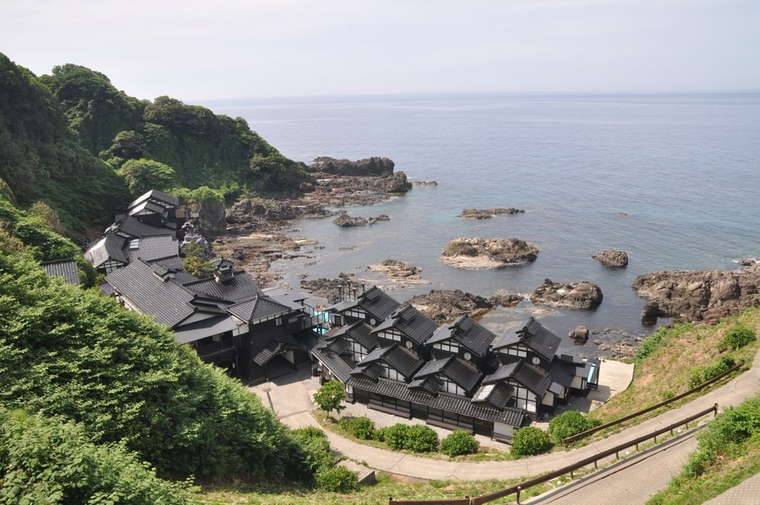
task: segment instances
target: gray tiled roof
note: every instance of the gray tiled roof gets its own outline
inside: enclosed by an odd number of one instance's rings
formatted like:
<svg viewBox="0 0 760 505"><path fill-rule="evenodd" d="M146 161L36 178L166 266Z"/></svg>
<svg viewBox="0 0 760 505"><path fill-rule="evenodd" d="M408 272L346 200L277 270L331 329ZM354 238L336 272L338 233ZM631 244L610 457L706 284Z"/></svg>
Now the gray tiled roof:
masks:
<svg viewBox="0 0 760 505"><path fill-rule="evenodd" d="M352 368L350 364L340 356L335 353L329 351L318 347L314 347L311 352L322 363L341 381L345 383L349 380Z"/></svg>
<svg viewBox="0 0 760 505"><path fill-rule="evenodd" d="M565 387L569 387L576 373L576 367L573 363L555 357L551 364L550 373L552 380L552 382L557 383Z"/></svg>
<svg viewBox="0 0 760 505"><path fill-rule="evenodd" d="M186 283L183 285L190 290L200 295L227 301L235 303L250 299L259 294L258 286L256 280L249 274L245 272L238 272L228 281L220 283L213 278L202 279Z"/></svg>
<svg viewBox="0 0 760 505"><path fill-rule="evenodd" d="M526 345L533 349L547 360L552 360L554 357L561 341L560 338L531 317L523 326L514 332L502 336L493 342L492 347L495 350L519 343Z"/></svg>
<svg viewBox="0 0 760 505"><path fill-rule="evenodd" d="M264 295L259 295L252 298L230 306L226 309L231 313L237 317L245 321L250 321L285 313L290 312L292 309L273 300Z"/></svg>
<svg viewBox="0 0 760 505"><path fill-rule="evenodd" d="M488 403L495 407L500 409L505 407L511 398L513 393L513 387L503 382L498 383L483 385L480 388L475 394L473 398L473 403Z"/></svg>
<svg viewBox="0 0 760 505"><path fill-rule="evenodd" d="M389 365L403 375L408 379L412 377L415 373L424 363L414 356L411 352L400 346L395 344L391 346L382 348L376 348L369 353L362 361L357 364L357 368L361 370L374 363L382 361Z"/></svg>
<svg viewBox="0 0 760 505"><path fill-rule="evenodd" d="M360 321L349 325L343 326L339 328L335 328L326 334L326 338L330 338L347 337L352 339L359 343L368 350L374 349L378 344L377 339L371 332L371 328L362 321Z"/></svg>
<svg viewBox="0 0 760 505"><path fill-rule="evenodd" d="M511 408L497 409L490 405L473 403L469 398L445 393L431 394L423 389L410 389L405 383L382 378L376 381L362 376L352 376L346 383L356 390L361 390L407 401L431 408L451 412L485 421L499 422L518 427L522 425L524 414L520 409Z"/></svg>
<svg viewBox="0 0 760 505"><path fill-rule="evenodd" d="M338 312L342 312L348 309L356 307L360 307L373 316L379 321L383 320L399 307L400 303L378 288L374 286L362 293L355 301L342 302L333 306L332 310Z"/></svg>
<svg viewBox="0 0 760 505"><path fill-rule="evenodd" d="M120 215L116 217L114 222L108 231L117 230L135 237L142 237L162 235L176 235L176 229L172 228L168 222L166 226L157 227L144 223L135 217L131 216Z"/></svg>
<svg viewBox="0 0 760 505"><path fill-rule="evenodd" d="M151 190L139 196L139 197L129 204L128 209L132 209L134 207L147 200L157 200L163 203L164 205L176 207L180 203L178 198L158 190Z"/></svg>
<svg viewBox="0 0 760 505"><path fill-rule="evenodd" d="M42 262L41 265L49 277L62 277L66 283L73 285L79 285L79 274L77 264L74 259L64 259L60 260Z"/></svg>
<svg viewBox="0 0 760 505"><path fill-rule="evenodd" d="M483 379L483 384L493 383L508 379L512 379L518 382L537 395L540 399L548 388L552 381L551 376L542 370L527 363L523 360L500 366L494 373L487 376Z"/></svg>
<svg viewBox="0 0 760 505"><path fill-rule="evenodd" d="M471 365L457 357L453 356L447 358L429 361L414 375L414 379L421 379L433 375L444 375L461 387L467 392L471 392L484 375Z"/></svg>
<svg viewBox="0 0 760 505"><path fill-rule="evenodd" d="M179 257L179 243L173 235L161 235L159 236L150 236L138 239L138 249L127 249L131 261L139 257L148 262L162 258Z"/></svg>
<svg viewBox="0 0 760 505"><path fill-rule="evenodd" d="M101 266L110 259L116 260L125 264L129 262L129 258L125 249L126 245L126 239L118 236L112 232L108 232L96 242L90 246L84 255L96 268Z"/></svg>
<svg viewBox="0 0 760 505"><path fill-rule="evenodd" d="M171 327L176 325L193 313L195 309L191 304L194 298L193 293L170 280L164 280L157 275L152 266L139 259L124 267L109 273L106 277L106 281L119 293L143 313L153 316L156 321Z"/></svg>
<svg viewBox="0 0 760 505"><path fill-rule="evenodd" d="M482 357L486 355L491 344L498 336L468 316L461 316L452 324L442 326L436 329L433 335L426 343L431 344L448 340L452 338L473 352L477 356Z"/></svg>
<svg viewBox="0 0 760 505"><path fill-rule="evenodd" d="M175 329L175 341L181 344L188 343L233 330L236 326L234 320L227 315L221 315L209 318L199 322L181 326Z"/></svg>
<svg viewBox="0 0 760 505"><path fill-rule="evenodd" d="M419 345L425 344L435 331L437 327L436 323L431 319L424 315L411 305L407 303L397 309L372 331L377 333L383 330L393 328L401 331L414 342Z"/></svg>

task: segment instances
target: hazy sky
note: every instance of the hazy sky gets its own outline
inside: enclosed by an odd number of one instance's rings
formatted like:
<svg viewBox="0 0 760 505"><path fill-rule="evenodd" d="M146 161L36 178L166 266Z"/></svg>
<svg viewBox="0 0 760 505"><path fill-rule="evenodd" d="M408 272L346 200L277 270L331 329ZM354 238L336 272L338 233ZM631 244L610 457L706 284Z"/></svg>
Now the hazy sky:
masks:
<svg viewBox="0 0 760 505"><path fill-rule="evenodd" d="M760 0L427 0L237 0L150 0L0 0L0 51L38 74L48 72L55 65L72 61L106 73L118 87L142 99L168 94L185 100L266 96L427 92L517 92L674 91L760 89Z"/></svg>

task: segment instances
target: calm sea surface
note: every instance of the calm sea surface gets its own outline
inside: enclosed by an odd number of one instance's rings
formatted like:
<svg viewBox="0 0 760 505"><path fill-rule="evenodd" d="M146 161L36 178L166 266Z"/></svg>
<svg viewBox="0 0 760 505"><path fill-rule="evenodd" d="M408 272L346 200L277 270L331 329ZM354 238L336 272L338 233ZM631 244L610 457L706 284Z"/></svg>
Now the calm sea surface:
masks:
<svg viewBox="0 0 760 505"><path fill-rule="evenodd" d="M560 334L565 334L577 324L642 333L638 318L643 304L630 287L636 275L663 269L734 269L736 258L760 255L760 94L721 95L573 96L400 96L256 100L207 104L218 112L246 118L253 128L290 158L308 161L320 155L354 159L371 156L389 156L411 179L439 181L438 188L417 187L405 196L370 207L349 209L352 215L388 214L392 221L358 229L340 229L328 220L307 220L297 223L297 235L318 240L326 248L314 251L316 259L275 264L295 286L302 272L313 278L354 271L363 276L366 265L391 257L416 263L431 283L395 290L399 300L433 288L458 288L487 296L499 289L527 294L546 279L570 282L588 280L601 285L605 300L595 312L536 309L526 302L516 309L499 309L484 319L495 329L507 328L531 312ZM535 243L541 251L534 264L495 271L460 271L442 264L437 258L447 241L460 236L517 237ZM465 207L515 207L526 209L526 214L475 221L457 219L457 214ZM626 270L606 270L589 256L606 248L624 249L631 257Z"/></svg>

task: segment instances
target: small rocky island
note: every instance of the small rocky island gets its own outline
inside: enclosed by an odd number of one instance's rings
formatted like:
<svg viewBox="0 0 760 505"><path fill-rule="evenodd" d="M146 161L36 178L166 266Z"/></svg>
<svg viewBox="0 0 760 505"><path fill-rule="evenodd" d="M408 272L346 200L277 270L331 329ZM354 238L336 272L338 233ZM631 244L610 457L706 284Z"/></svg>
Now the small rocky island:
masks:
<svg viewBox="0 0 760 505"><path fill-rule="evenodd" d="M513 265L519 265L534 262L540 250L536 246L523 240L515 238L499 239L473 238L457 238L448 243L442 253L440 260L452 267L463 269L495 269Z"/></svg>
<svg viewBox="0 0 760 505"><path fill-rule="evenodd" d="M554 282L547 278L542 286L537 287L530 297L530 301L534 304L555 307L582 310L591 310L596 308L603 300L603 295L599 286L593 283L586 281L571 283L562 283Z"/></svg>
<svg viewBox="0 0 760 505"><path fill-rule="evenodd" d="M484 297L456 289L454 290L432 290L426 294L414 296L409 301L413 306L439 324L450 322L463 315L468 315L475 317L482 315L498 306L513 307L525 298L521 295L497 292L494 296Z"/></svg>
<svg viewBox="0 0 760 505"><path fill-rule="evenodd" d="M628 255L625 251L619 250L604 250L593 255L592 258L598 261L606 267L613 268L622 268L628 266Z"/></svg>
<svg viewBox="0 0 760 505"><path fill-rule="evenodd" d="M386 259L377 264L369 265L368 270L382 273L392 278L409 280L410 279L419 279L419 275L422 271L419 267L403 261L394 259Z"/></svg>
<svg viewBox="0 0 760 505"><path fill-rule="evenodd" d="M381 215L374 217L353 217L343 210L333 222L335 225L342 227L351 227L371 225L380 222L389 221L390 217L386 215Z"/></svg>
<svg viewBox="0 0 760 505"><path fill-rule="evenodd" d="M468 208L470 209L465 209L460 213L458 217L462 218L482 220L491 218L498 215L513 215L526 212L524 210L515 208L500 208L480 209Z"/></svg>

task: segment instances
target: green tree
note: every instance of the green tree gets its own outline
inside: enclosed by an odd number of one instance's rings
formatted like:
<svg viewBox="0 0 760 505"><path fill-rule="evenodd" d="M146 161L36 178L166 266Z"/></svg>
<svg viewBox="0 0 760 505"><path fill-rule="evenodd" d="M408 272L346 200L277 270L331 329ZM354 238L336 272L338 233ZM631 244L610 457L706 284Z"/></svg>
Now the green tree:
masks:
<svg viewBox="0 0 760 505"><path fill-rule="evenodd" d="M339 381L333 380L325 383L320 388L314 395L314 400L317 405L329 415L332 411L336 411L339 414L346 406L341 405L345 398L345 391L343 386Z"/></svg>
<svg viewBox="0 0 760 505"><path fill-rule="evenodd" d="M192 275L203 278L210 276L215 269L208 259L202 247L196 243L189 243L182 247L184 269Z"/></svg>
<svg viewBox="0 0 760 505"><path fill-rule="evenodd" d="M130 191L134 195L138 195L143 193L152 189L165 190L172 186L175 176L175 172L173 168L163 163L152 160L142 158L135 160L130 160L124 163L119 170L119 175L124 178Z"/></svg>

